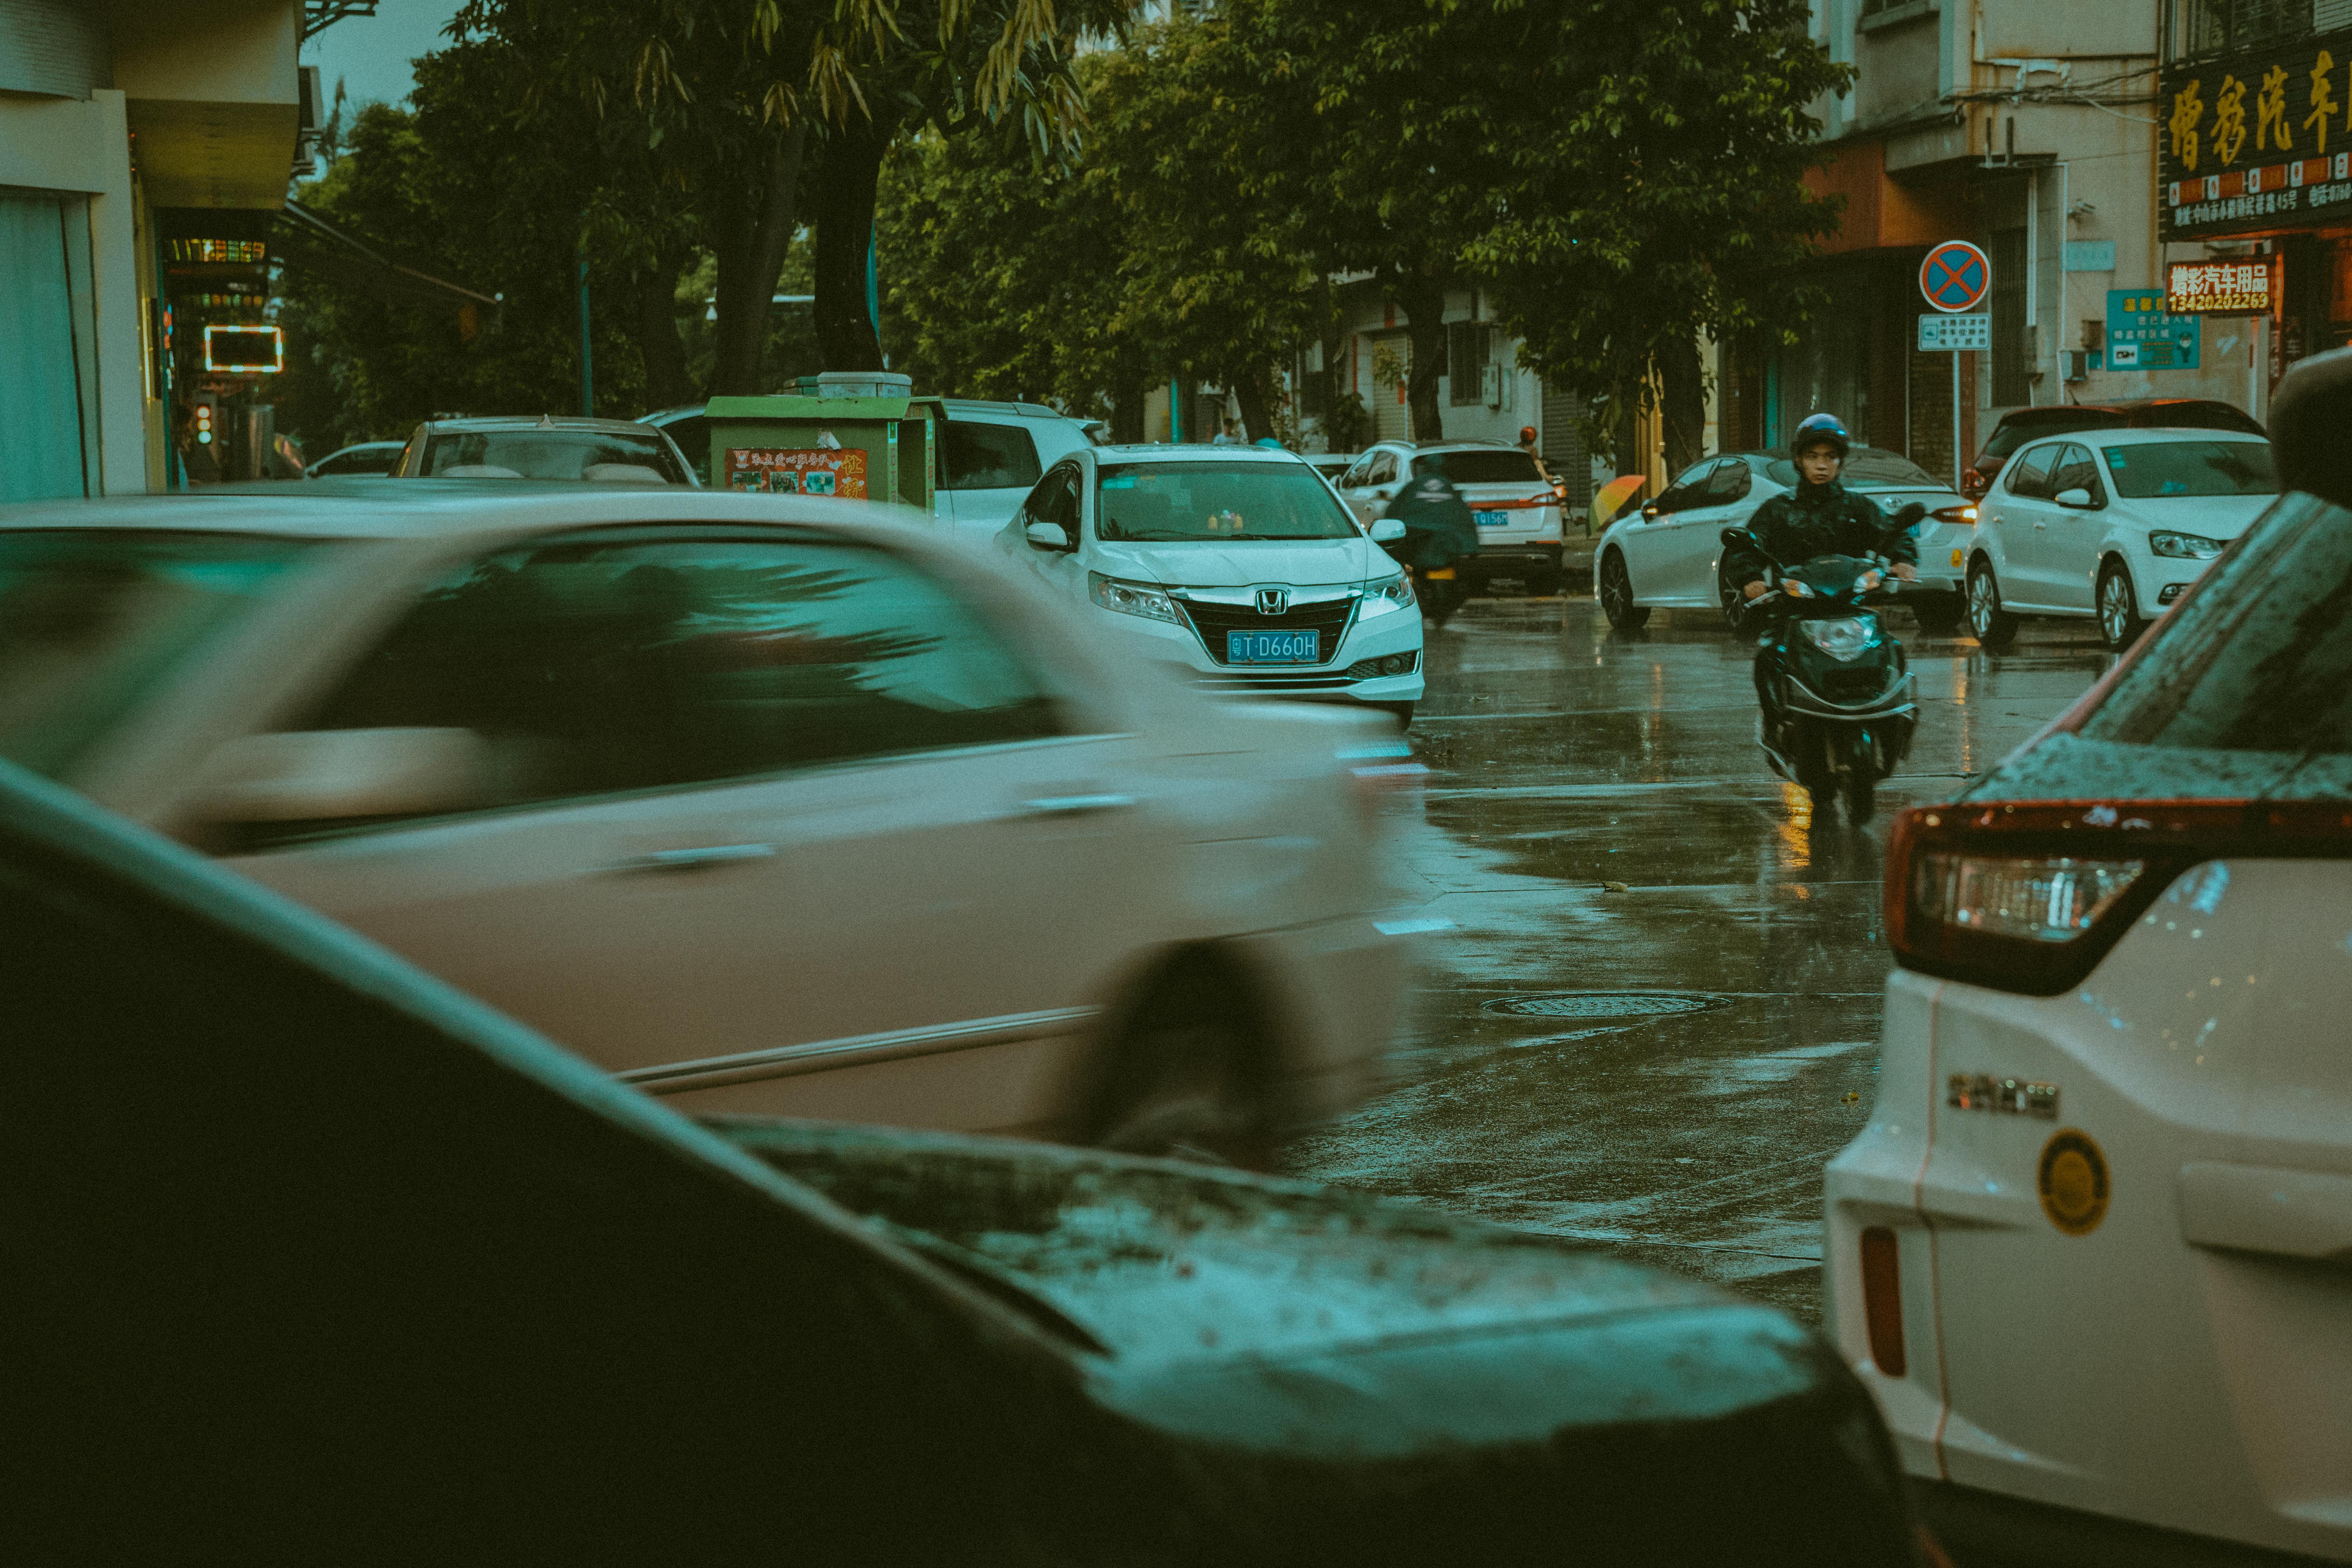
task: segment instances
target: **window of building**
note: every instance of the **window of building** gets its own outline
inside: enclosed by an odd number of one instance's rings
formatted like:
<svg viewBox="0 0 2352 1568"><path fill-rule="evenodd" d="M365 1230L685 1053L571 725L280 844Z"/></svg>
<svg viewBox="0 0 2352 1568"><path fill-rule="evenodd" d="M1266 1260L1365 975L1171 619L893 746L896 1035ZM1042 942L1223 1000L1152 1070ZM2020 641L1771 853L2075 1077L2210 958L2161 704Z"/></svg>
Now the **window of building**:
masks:
<svg viewBox="0 0 2352 1568"><path fill-rule="evenodd" d="M1492 327L1470 320L1447 323L1447 339L1450 406L1462 406L1483 403L1483 371L1492 358Z"/></svg>
<svg viewBox="0 0 2352 1568"><path fill-rule="evenodd" d="M2316 27L2328 28L2352 25L2352 6L2340 0L2172 0L2170 52L2175 58L2205 57L2236 51L2299 36Z"/></svg>

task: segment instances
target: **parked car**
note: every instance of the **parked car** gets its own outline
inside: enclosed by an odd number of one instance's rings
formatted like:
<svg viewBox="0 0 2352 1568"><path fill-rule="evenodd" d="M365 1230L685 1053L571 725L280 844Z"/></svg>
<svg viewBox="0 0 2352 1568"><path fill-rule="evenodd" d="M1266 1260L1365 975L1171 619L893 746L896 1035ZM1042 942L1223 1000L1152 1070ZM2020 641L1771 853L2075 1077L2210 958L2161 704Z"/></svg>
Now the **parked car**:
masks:
<svg viewBox="0 0 2352 1568"><path fill-rule="evenodd" d="M0 763L0 1149L16 1349L9 1361L10 1537L34 1558L116 1563L524 1562L1419 1565L1457 1562L1464 1542L1521 1562L1575 1549L1619 1562L1910 1564L1913 1545L1884 1428L1828 1345L1770 1309L1582 1247L1289 1181L1023 1144L757 1119L696 1125L343 930Z"/></svg>
<svg viewBox="0 0 2352 1568"><path fill-rule="evenodd" d="M1307 462L1336 488L1343 477L1362 458L1360 453L1334 454L1330 453L1313 453L1305 455Z"/></svg>
<svg viewBox="0 0 2352 1568"><path fill-rule="evenodd" d="M2199 428L2256 435L2265 434L2261 424L2235 406L2217 400L2184 398L2151 398L2090 404L2054 405L2011 410L2000 419L1974 462L1964 471L1959 490L1971 500L1980 500L1990 489L2008 458L2025 443L2041 437L2089 430L2156 427Z"/></svg>
<svg viewBox="0 0 2352 1568"><path fill-rule="evenodd" d="M2014 637L2021 616L2094 618L2109 647L2126 648L2273 501L2280 487L2268 440L2261 436L2200 429L2117 429L2074 439L2042 440L2020 449L1983 502L1969 566L1969 629L1987 647L2004 647Z"/></svg>
<svg viewBox="0 0 2352 1568"><path fill-rule="evenodd" d="M1214 691L1342 700L1378 707L1408 723L1423 689L1422 624L1410 580L1300 457L1258 447L1143 445L1084 448L1056 462L996 538L999 553L1164 668Z"/></svg>
<svg viewBox="0 0 2352 1568"><path fill-rule="evenodd" d="M1456 564L1464 582L1475 592L1496 578L1515 579L1529 593L1544 597L1558 592L1560 581L1562 508L1560 497L1530 456L1515 447L1486 441L1436 442L1383 441L1368 449L1338 482L1339 492L1360 521L1368 525L1381 515L1407 481L1433 470L1442 470L1472 509L1481 543L1479 553Z"/></svg>
<svg viewBox="0 0 2352 1568"><path fill-rule="evenodd" d="M1341 1109L1373 1083L1408 980L1360 812L1354 752L1393 746L1385 718L1332 709L1223 708L1169 680L1016 574L866 503L672 489L323 481L289 490L18 506L0 522L0 751L350 924L689 1110L820 1115L1260 1157L1280 1123Z"/></svg>
<svg viewBox="0 0 2352 1568"><path fill-rule="evenodd" d="M1736 626L1740 605L1739 585L1727 582L1720 572L1722 530L1745 526L1767 500L1793 490L1799 479L1794 465L1783 453L1753 451L1712 456L1688 467L1661 495L1611 522L1598 547L1595 589L1612 626L1626 631L1644 625L1653 607L1713 607ZM1892 517L1914 500L1930 509L1918 526L1919 584L1902 600L1926 632L1948 633L1963 620L1965 553L1976 531L1977 510L1906 458L1883 448L1855 446L1845 463L1842 482Z"/></svg>
<svg viewBox="0 0 2352 1568"><path fill-rule="evenodd" d="M637 423L651 425L661 430L675 445L698 481L706 485L711 482L709 458L709 423L706 414L707 404L698 403L642 415Z"/></svg>
<svg viewBox="0 0 2352 1568"><path fill-rule="evenodd" d="M308 479L360 475L387 475L397 463L404 448L404 444L397 440L358 443L340 448L305 468L302 477Z"/></svg>
<svg viewBox="0 0 2352 1568"><path fill-rule="evenodd" d="M2115 671L2043 733L1944 804L1914 808L1893 826L1884 908L1897 968L1887 982L1881 1090L1866 1128L1828 1167L1828 1323L1894 1427L1901 1455L1958 1562L1986 1529L2013 1540L2021 1521L2074 1562L2243 1563L2230 1546L2352 1561L2345 1414L2352 1401L2352 1089L2342 1022L2352 1010L2345 910L2352 906L2352 359L2339 353L2293 372L2273 405L2281 469L2290 488ZM2202 430L2134 437L2215 440Z"/></svg>
<svg viewBox="0 0 2352 1568"><path fill-rule="evenodd" d="M544 416L481 416L429 420L419 425L407 442L392 477L405 479L530 479L698 486L699 482L677 447L659 430L629 421Z"/></svg>

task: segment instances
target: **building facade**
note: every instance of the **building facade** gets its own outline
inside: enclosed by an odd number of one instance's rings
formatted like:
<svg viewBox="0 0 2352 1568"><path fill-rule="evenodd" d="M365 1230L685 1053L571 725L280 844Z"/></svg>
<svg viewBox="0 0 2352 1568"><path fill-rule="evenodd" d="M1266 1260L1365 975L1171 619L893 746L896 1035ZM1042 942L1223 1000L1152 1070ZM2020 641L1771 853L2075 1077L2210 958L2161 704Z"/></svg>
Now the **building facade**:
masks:
<svg viewBox="0 0 2352 1568"><path fill-rule="evenodd" d="M267 295L265 226L284 200L304 125L299 53L305 12L299 0L217 0L194 11L109 0L0 0L0 500L151 491L170 487L183 471L174 445L194 390L175 368L188 345L173 341L173 294L184 289L259 300Z"/></svg>

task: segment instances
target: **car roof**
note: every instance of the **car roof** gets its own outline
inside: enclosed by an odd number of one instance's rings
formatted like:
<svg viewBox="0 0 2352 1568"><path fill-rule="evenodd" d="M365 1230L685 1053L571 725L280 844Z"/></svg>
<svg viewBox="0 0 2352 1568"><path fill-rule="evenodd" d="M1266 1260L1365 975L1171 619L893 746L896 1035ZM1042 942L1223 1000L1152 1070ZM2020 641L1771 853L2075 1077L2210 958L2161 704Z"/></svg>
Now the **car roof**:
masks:
<svg viewBox="0 0 2352 1568"><path fill-rule="evenodd" d="M212 487L164 495L27 502L0 507L0 531L67 528L209 532L351 541L503 535L552 527L678 523L822 527L830 532L883 542L912 534L937 539L923 513L878 502L642 485L526 479L399 479L371 476L331 476L315 480Z"/></svg>
<svg viewBox="0 0 2352 1568"><path fill-rule="evenodd" d="M2268 437L2251 432L2191 426L2134 426L2053 430L2047 435L2030 437L2026 445L2038 445L2072 438L2079 442L2094 441L2105 446L2166 443L2184 439L2232 441L2268 445Z"/></svg>
<svg viewBox="0 0 2352 1568"><path fill-rule="evenodd" d="M1087 449L1099 460L1160 462L1177 463L1241 459L1251 461L1304 463L1303 456L1286 449L1244 445L1144 443L1101 446Z"/></svg>
<svg viewBox="0 0 2352 1568"><path fill-rule="evenodd" d="M375 449L400 448L406 444L400 438L355 442L335 449L325 455L320 461L353 452Z"/></svg>
<svg viewBox="0 0 2352 1568"><path fill-rule="evenodd" d="M529 429L643 434L643 421L582 416L473 416L430 419L420 423L434 432Z"/></svg>

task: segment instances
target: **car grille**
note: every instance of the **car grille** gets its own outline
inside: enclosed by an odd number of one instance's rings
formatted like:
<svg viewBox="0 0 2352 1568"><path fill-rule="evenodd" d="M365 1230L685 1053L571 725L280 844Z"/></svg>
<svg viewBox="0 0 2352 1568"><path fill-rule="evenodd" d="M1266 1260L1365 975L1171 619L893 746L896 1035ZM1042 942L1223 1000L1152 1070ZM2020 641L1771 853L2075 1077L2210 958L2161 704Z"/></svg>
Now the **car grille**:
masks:
<svg viewBox="0 0 2352 1568"><path fill-rule="evenodd" d="M1336 658L1343 634L1353 615L1356 601L1350 596L1333 600L1297 605L1279 616L1261 615L1251 605L1233 605L1177 598L1213 661L1224 665L1226 632L1318 631L1321 664Z"/></svg>

